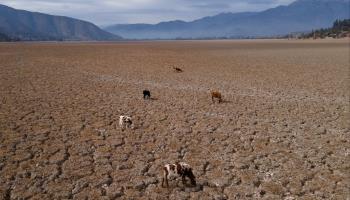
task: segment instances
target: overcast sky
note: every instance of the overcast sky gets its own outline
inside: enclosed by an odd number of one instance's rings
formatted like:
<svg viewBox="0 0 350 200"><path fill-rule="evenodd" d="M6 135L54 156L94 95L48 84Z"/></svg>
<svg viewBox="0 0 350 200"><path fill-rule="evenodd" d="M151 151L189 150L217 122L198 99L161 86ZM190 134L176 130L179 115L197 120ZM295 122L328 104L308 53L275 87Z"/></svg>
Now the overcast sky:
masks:
<svg viewBox="0 0 350 200"><path fill-rule="evenodd" d="M205 16L214 15L223 12L260 11L280 5L286 5L296 0L0 0L0 4L4 4L13 8L40 12L57 15L62 15L72 17L89 21L101 26L113 24L132 23L157 23L161 21L166 21L178 19L188 21L200 18Z"/></svg>

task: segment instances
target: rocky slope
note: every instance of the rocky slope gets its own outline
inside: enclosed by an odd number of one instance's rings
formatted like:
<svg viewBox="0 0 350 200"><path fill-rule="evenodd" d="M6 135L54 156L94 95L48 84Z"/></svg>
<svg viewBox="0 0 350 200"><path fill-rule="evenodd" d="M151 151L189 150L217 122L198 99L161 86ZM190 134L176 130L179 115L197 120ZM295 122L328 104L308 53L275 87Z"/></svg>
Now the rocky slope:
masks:
<svg viewBox="0 0 350 200"><path fill-rule="evenodd" d="M5 34L13 38L18 38L22 40L82 40L86 41L93 40L117 40L122 38L102 30L94 24L80 20L61 16L56 16L33 12L30 12L22 10L17 10L0 4L0 30Z"/></svg>

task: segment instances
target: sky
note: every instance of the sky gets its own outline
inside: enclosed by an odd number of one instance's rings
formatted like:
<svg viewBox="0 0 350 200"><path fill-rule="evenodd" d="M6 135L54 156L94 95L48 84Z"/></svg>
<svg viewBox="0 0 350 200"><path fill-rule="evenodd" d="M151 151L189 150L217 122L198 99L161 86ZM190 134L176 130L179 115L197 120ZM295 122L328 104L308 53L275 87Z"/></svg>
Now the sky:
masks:
<svg viewBox="0 0 350 200"><path fill-rule="evenodd" d="M202 17L214 15L224 12L231 12L260 11L282 5L287 5L296 0L0 0L0 3L14 8L57 15L67 16L89 21L103 27L109 25L115 24L138 23L150 23L154 24L163 21L178 20L191 21Z"/></svg>

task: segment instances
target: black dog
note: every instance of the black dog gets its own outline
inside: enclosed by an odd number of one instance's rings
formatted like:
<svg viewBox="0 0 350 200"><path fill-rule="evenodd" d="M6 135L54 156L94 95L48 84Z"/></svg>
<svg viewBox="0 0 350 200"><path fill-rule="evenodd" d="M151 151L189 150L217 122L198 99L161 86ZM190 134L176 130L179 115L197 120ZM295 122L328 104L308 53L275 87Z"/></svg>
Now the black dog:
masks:
<svg viewBox="0 0 350 200"><path fill-rule="evenodd" d="M151 94L149 90L145 90L144 89L143 94L144 99L150 99L151 98Z"/></svg>

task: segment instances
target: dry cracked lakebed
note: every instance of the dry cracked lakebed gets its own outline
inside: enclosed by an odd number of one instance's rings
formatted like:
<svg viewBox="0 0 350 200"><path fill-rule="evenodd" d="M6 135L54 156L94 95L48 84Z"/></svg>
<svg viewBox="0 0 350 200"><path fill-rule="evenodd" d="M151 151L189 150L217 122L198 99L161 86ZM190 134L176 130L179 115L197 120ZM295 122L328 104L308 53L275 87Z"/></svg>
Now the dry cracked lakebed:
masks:
<svg viewBox="0 0 350 200"><path fill-rule="evenodd" d="M221 200L228 199L334 199L345 200L350 198L349 76L349 40L299 41L269 40L247 41L204 41L94 43L0 43L0 199L175 199ZM196 187L182 184L181 180L170 181L169 188L161 188L162 169L164 164L182 161L191 164L198 183ZM133 117L135 128L122 131L118 126L119 115L128 115ZM210 90L220 91L225 99L221 104L211 103ZM153 99L146 101L141 96L144 89L151 90ZM173 67L181 68L183 73L174 73Z"/></svg>

